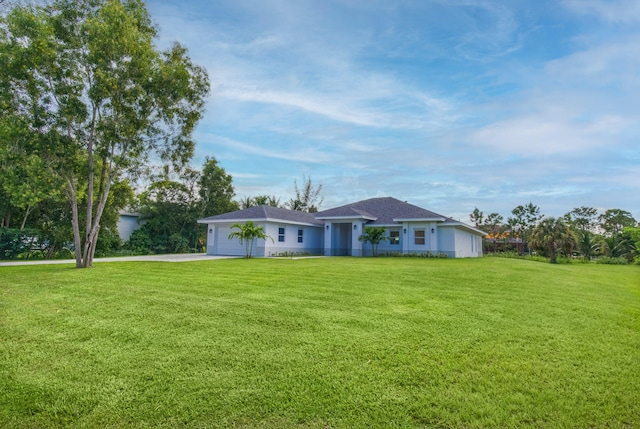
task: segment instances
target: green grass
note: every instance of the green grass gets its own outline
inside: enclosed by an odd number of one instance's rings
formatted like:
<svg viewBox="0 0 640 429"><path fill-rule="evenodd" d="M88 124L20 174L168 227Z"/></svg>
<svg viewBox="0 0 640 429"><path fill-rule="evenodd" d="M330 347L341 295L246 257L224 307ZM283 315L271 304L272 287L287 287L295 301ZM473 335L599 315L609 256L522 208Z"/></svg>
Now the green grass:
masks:
<svg viewBox="0 0 640 429"><path fill-rule="evenodd" d="M125 262L99 263L89 271L56 265L0 268L0 428L65 427L320 428L435 427L640 428L640 270L637 266L559 265L495 258L469 260L393 258L291 259L224 260L192 263Z"/></svg>

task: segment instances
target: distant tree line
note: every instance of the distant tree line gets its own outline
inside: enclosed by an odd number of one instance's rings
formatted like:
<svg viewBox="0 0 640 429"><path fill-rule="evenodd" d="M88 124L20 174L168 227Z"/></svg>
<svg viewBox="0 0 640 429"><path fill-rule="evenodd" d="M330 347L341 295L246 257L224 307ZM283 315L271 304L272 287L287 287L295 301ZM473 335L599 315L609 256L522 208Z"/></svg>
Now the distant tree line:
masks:
<svg viewBox="0 0 640 429"><path fill-rule="evenodd" d="M312 184L312 179L303 175L303 183L301 187L298 186L297 180L294 180L294 192L295 196L283 204L280 197L265 195L259 195L251 197L245 197L239 200L240 208L244 209L263 205L282 208L287 208L291 210L313 213L317 212L323 201L323 197L321 196L322 184L316 186Z"/></svg>
<svg viewBox="0 0 640 429"><path fill-rule="evenodd" d="M607 258L616 262L640 262L640 225L630 212L620 209L609 209L601 212L594 208L583 206L575 208L558 218L544 216L536 204L518 205L505 220L503 216L495 212L487 215L476 207L470 215L470 220L478 228L487 233L483 247L485 252L516 252L521 255L535 253L547 257L552 262L556 262L559 257L573 258L577 257L587 260L594 258Z"/></svg>
<svg viewBox="0 0 640 429"><path fill-rule="evenodd" d="M187 167L175 172L167 165L148 175L148 184L143 191L136 193L129 181L118 181L111 187L102 217L95 255L102 256L122 254L183 253L203 252L206 245L206 227L197 223L198 219L258 205L292 208L289 203L281 204L281 197L259 195L236 200L232 176L225 171L214 157L207 157L200 171ZM5 190L6 181L0 181L0 214L2 222L0 230L0 259L33 258L72 258L73 236L70 225L70 212L67 201L56 191L29 207L23 206ZM303 189L312 191L303 193L294 181L294 197L289 201L302 201L293 208L301 211L305 209L317 210L320 203L321 185L314 186L310 178L305 177ZM117 226L120 212L138 213L140 227L134 231L125 243L119 238Z"/></svg>

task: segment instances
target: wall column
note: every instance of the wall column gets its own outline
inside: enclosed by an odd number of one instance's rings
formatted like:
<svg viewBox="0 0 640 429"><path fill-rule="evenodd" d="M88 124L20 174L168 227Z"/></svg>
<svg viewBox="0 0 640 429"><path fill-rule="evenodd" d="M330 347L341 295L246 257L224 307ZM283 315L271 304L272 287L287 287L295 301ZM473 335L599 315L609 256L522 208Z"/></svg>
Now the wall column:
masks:
<svg viewBox="0 0 640 429"><path fill-rule="evenodd" d="M323 225L324 239L324 255L327 256L332 256L332 239L331 241L333 230L333 224L329 222L325 222L324 227Z"/></svg>

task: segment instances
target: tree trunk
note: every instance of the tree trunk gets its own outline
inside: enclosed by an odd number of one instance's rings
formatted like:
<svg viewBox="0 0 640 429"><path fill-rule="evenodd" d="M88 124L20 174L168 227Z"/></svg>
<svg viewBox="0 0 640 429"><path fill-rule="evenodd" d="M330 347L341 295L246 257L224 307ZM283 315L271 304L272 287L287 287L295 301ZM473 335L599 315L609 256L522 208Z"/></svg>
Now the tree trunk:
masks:
<svg viewBox="0 0 640 429"><path fill-rule="evenodd" d="M74 182L72 177L68 179L69 194L69 198L71 202L72 220L72 225L74 240L74 248L76 263L76 268L83 268L82 261L81 240L80 235L79 220L77 200L77 196Z"/></svg>
<svg viewBox="0 0 640 429"><path fill-rule="evenodd" d="M111 183L111 174L107 174L106 182L102 190L101 195L99 195L99 200L98 205L95 210L95 214L93 219L88 224L91 228L89 233L86 238L84 249L84 260L83 267L88 268L92 267L95 252L100 228L100 222L109 194Z"/></svg>
<svg viewBox="0 0 640 429"><path fill-rule="evenodd" d="M25 214L22 221L20 228L20 230L23 230L25 226L26 222L31 210L32 210L32 206L28 205L25 211Z"/></svg>
<svg viewBox="0 0 640 429"><path fill-rule="evenodd" d="M94 256L97 239L100 226L97 224L91 228L90 233L86 237L84 245L83 260L83 268L88 268L92 267L93 257Z"/></svg>

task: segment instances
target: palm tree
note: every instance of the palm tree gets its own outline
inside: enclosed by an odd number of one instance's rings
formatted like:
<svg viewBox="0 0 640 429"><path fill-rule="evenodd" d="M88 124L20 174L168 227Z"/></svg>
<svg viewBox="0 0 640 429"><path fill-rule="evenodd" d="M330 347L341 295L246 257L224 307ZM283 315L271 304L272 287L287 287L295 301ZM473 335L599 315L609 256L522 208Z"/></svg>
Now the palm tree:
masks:
<svg viewBox="0 0 640 429"><path fill-rule="evenodd" d="M253 198L253 205L256 206L260 206L265 205L263 206L281 207L280 198L274 197L276 196L262 195L258 195L254 197Z"/></svg>
<svg viewBox="0 0 640 429"><path fill-rule="evenodd" d="M542 220L533 230L529 238L530 245L535 249L545 252L549 257L551 263L557 263L557 251L570 247L570 242L575 241L575 237L568 225L566 225L562 218L549 217Z"/></svg>
<svg viewBox="0 0 640 429"><path fill-rule="evenodd" d="M364 230L365 234L364 234L359 237L359 241L370 242L372 247L372 256L378 256L378 247L381 241L388 239L385 235L386 228L382 227L365 227Z"/></svg>
<svg viewBox="0 0 640 429"><path fill-rule="evenodd" d="M228 238L238 238L241 244L245 243L246 253L246 258L252 258L253 245L256 239L273 239L265 233L263 227L255 225L252 221L248 221L244 224L235 223L230 228L235 229L239 230L229 234Z"/></svg>
<svg viewBox="0 0 640 429"><path fill-rule="evenodd" d="M625 258L631 261L633 258L633 253L635 249L635 243L628 237L623 234L617 234L610 237L606 237L604 240L605 244L604 248L606 255L612 258L621 257Z"/></svg>
<svg viewBox="0 0 640 429"><path fill-rule="evenodd" d="M600 250L601 242L597 240L594 234L587 230L581 230L578 234L578 239L577 243L578 249L583 256L584 259L591 260L592 256Z"/></svg>
<svg viewBox="0 0 640 429"><path fill-rule="evenodd" d="M256 206L255 202L253 197L251 197L247 196L240 199L239 204L241 209L245 209L250 208Z"/></svg>

